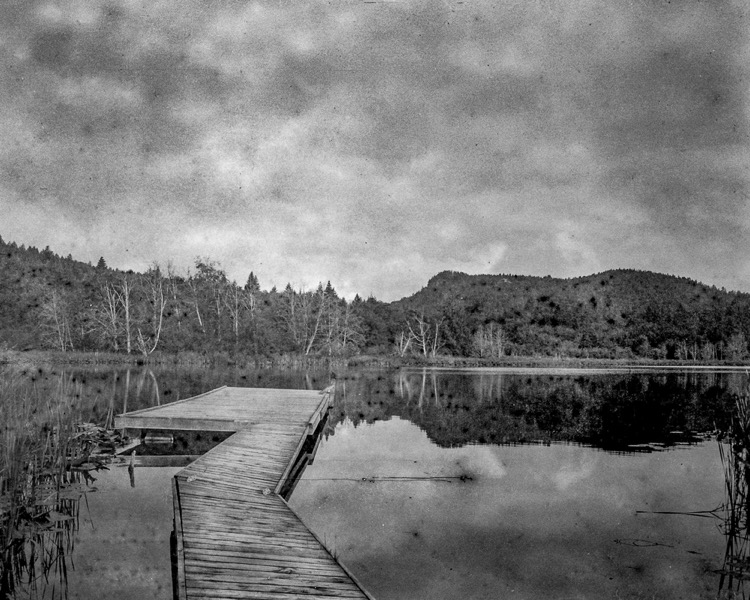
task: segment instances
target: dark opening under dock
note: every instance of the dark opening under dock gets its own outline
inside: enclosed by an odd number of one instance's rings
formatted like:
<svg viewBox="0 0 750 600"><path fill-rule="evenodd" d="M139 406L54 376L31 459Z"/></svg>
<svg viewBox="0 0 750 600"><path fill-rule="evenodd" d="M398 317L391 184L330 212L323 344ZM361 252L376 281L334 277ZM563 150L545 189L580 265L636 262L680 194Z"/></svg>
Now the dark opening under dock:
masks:
<svg viewBox="0 0 750 600"><path fill-rule="evenodd" d="M116 428L235 431L230 437L175 475L173 482L174 522L176 545L175 597L180 599L259 598L286 600L297 598L372 598L331 554L290 508L282 495L290 494L295 477L305 464L304 458L315 446L312 436L332 402L333 388L318 391L223 387L207 393L167 405L126 413L116 418Z"/></svg>

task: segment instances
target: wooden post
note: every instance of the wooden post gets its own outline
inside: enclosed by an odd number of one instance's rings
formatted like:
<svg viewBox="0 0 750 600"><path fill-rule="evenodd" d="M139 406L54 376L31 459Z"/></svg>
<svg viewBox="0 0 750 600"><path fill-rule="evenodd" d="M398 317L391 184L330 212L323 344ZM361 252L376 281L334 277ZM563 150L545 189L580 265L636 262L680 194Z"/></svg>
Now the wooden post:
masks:
<svg viewBox="0 0 750 600"><path fill-rule="evenodd" d="M183 541L183 536L178 477L176 475L172 480L173 509L174 515L173 523L175 538L175 546L176 576L173 582L173 597L177 600L187 600L185 582L184 546Z"/></svg>

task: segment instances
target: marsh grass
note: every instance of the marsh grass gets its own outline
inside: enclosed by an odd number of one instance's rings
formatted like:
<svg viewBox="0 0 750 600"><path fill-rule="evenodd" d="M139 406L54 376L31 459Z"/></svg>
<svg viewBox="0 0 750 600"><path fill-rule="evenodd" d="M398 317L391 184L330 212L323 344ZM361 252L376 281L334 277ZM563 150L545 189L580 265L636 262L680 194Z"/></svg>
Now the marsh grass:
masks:
<svg viewBox="0 0 750 600"><path fill-rule="evenodd" d="M88 435L76 425L82 421L78 400L81 391L71 378L60 377L55 391L42 393L23 375L4 375L0 380L0 515L0 546L2 550L0 581L0 600L17 597L65 598L67 593L67 574L70 566L75 531L78 526L80 501L93 479L91 472L102 466L89 461L88 451L91 444Z"/></svg>
<svg viewBox="0 0 750 600"><path fill-rule="evenodd" d="M724 440L720 440L719 447L720 457L724 472L725 494L722 529L726 539L726 547L723 566L720 571L719 598L733 599L738 598L746 598L746 583L750 578L750 384L746 384L744 390L738 395L729 430Z"/></svg>

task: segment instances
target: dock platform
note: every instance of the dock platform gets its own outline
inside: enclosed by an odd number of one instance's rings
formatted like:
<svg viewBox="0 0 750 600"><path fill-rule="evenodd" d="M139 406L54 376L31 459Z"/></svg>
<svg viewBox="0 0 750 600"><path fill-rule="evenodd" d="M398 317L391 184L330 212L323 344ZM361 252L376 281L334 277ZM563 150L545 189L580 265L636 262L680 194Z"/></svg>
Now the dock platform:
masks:
<svg viewBox="0 0 750 600"><path fill-rule="evenodd" d="M165 405L123 414L115 419L117 428L232 431L237 432L176 474L173 481L174 525L176 549L175 599L220 599L261 598L289 600L298 598L328 600L335 598L373 598L337 560L291 509L282 495L291 492L290 481L332 401L333 388L317 391L222 387L202 395Z"/></svg>

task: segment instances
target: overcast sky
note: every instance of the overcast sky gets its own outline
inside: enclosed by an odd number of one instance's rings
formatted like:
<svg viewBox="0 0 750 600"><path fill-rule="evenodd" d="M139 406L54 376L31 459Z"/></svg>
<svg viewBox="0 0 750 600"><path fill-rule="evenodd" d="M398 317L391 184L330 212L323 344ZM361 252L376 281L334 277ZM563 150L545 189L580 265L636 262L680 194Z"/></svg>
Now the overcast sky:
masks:
<svg viewBox="0 0 750 600"><path fill-rule="evenodd" d="M673 273L731 289L750 291L749 117L750 103L750 10L746 1L573 0L501 2L256 2L70 0L60 4L20 0L3 2L0 13L0 236L95 263L103 255L111 267L139 269L171 259L183 272L200 255L216 260L241 284L253 270L264 287L308 287L329 279L339 292L392 300L415 292L439 271L577 276L622 267Z"/></svg>

